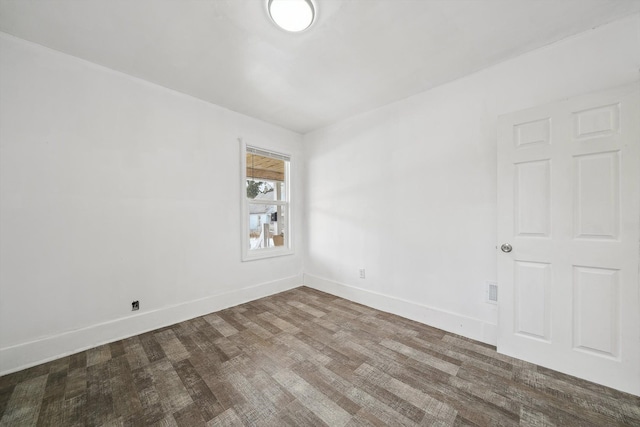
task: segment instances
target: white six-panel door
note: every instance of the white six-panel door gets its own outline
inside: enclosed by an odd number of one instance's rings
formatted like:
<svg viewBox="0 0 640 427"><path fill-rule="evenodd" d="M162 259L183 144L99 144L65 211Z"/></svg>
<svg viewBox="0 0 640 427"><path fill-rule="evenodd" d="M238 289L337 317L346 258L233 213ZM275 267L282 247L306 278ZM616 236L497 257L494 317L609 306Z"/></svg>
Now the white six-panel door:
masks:
<svg viewBox="0 0 640 427"><path fill-rule="evenodd" d="M640 92L637 84L571 99L503 116L498 121L498 251L499 315L498 351L528 361L625 391L640 395L640 294L639 290L640 160Z"/></svg>

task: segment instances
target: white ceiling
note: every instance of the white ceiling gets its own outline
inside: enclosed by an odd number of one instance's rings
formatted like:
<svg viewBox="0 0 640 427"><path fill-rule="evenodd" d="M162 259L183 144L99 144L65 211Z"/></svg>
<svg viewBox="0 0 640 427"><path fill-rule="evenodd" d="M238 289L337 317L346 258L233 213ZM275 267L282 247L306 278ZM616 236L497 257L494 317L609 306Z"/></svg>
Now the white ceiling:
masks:
<svg viewBox="0 0 640 427"><path fill-rule="evenodd" d="M235 111L303 133L420 92L488 66L574 34L640 11L640 0L313 0L318 7L317 21L308 31L296 34L287 33L274 26L268 17L264 0L0 0L0 31L8 33L211 102Z"/></svg>

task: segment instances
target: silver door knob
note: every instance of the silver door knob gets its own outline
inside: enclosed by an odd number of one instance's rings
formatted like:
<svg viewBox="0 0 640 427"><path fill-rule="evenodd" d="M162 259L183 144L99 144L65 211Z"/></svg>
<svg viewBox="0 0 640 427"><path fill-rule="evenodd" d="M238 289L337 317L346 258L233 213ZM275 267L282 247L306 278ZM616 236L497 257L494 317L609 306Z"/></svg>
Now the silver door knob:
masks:
<svg viewBox="0 0 640 427"><path fill-rule="evenodd" d="M502 247L500 247L503 252L507 253L511 252L513 248L512 247L510 244L506 243L505 243L500 246Z"/></svg>

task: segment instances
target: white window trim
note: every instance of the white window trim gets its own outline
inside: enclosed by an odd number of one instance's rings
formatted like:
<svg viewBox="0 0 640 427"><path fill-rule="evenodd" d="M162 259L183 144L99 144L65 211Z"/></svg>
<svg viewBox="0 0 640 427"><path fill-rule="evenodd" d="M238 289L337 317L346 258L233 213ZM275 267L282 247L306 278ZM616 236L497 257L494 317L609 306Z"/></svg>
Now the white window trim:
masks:
<svg viewBox="0 0 640 427"><path fill-rule="evenodd" d="M241 237L242 261L250 261L294 254L293 244L294 224L291 203L293 191L291 175L292 165L294 160L292 155L263 146L248 145L241 139L239 139L241 147L240 182L241 218ZM285 175L286 199L284 204L287 208L286 216L287 220L287 232L285 236L286 245L279 247L273 247L250 250L249 233L249 207L250 201L246 195L246 161L247 147L275 156L280 156L289 160L286 165ZM270 201L269 204L280 204L276 201Z"/></svg>

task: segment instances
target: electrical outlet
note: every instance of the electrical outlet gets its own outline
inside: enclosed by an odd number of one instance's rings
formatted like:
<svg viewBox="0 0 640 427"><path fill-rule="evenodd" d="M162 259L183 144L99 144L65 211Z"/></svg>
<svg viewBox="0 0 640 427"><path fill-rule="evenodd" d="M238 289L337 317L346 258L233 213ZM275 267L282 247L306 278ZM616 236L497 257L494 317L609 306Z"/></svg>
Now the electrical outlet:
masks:
<svg viewBox="0 0 640 427"><path fill-rule="evenodd" d="M359 275L360 279L365 279L365 269L360 269L359 271Z"/></svg>
<svg viewBox="0 0 640 427"><path fill-rule="evenodd" d="M131 302L132 310L133 311L139 310L139 302L138 300Z"/></svg>

